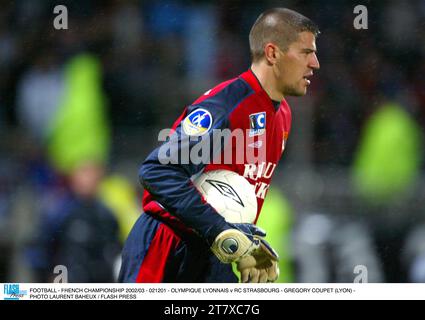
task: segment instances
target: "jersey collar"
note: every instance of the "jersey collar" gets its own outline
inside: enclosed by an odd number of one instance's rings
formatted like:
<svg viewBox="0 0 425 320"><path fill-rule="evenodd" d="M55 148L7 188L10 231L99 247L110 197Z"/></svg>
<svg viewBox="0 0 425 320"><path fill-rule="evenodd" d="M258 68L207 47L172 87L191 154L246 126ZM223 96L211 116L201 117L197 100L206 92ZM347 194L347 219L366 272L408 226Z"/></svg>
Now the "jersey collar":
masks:
<svg viewBox="0 0 425 320"><path fill-rule="evenodd" d="M246 72L242 73L239 77L246 81L255 92L270 104L271 104L274 110L276 111L280 108L281 102L272 100L264 89L256 76L250 68Z"/></svg>

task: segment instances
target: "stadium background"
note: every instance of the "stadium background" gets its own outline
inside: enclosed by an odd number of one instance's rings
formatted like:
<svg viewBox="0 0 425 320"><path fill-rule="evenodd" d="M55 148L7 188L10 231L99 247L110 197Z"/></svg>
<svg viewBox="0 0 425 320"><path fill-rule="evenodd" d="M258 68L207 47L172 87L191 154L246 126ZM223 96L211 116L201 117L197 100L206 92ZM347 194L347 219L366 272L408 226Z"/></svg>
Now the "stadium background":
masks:
<svg viewBox="0 0 425 320"><path fill-rule="evenodd" d="M52 281L53 255L65 257L74 268L95 269L89 274L82 272L79 280L96 281L107 279L93 276L100 264L91 263L91 253L101 251L116 252L139 212L141 189L137 181L138 166L156 144L158 131L170 126L184 106L215 84L243 72L249 67L248 31L258 14L269 7L284 6L298 11L313 19L323 31L317 42L321 70L317 72L306 98L289 99L293 113L293 128L283 159L272 184L273 188L263 224L271 223L273 241L282 255L283 282L352 282L356 276L356 266L366 266L369 282L425 282L425 228L423 162L423 129L425 122L425 1L363 1L368 10L368 30L358 30L353 27L355 1L130 1L61 1L68 9L68 30L55 30L53 26L55 1L1 1L0 13L0 282ZM78 210L80 227L73 229L71 238L63 237L59 245L54 238L64 232L57 224L70 210L57 208L70 193L84 191L68 190L74 174L91 177L97 195L88 195L106 206L120 227L117 233L110 215L100 213L90 206ZM105 253L97 262L109 269L113 264ZM76 238L88 253L85 261L80 258ZM99 235L94 243L83 231ZM112 234L98 226L111 225ZM97 178L104 170L105 174L98 186ZM50 219L52 210L58 219Z"/></svg>

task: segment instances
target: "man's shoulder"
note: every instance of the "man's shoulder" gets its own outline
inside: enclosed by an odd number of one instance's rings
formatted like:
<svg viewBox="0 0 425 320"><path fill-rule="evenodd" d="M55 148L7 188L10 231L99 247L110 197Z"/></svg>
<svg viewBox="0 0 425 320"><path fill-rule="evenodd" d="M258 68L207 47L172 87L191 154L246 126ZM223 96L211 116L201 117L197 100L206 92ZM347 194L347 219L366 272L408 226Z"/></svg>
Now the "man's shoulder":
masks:
<svg viewBox="0 0 425 320"><path fill-rule="evenodd" d="M220 83L214 87L208 90L196 100L194 102L192 105L217 106L232 108L238 104L253 93L254 93L253 89L240 77L234 78Z"/></svg>

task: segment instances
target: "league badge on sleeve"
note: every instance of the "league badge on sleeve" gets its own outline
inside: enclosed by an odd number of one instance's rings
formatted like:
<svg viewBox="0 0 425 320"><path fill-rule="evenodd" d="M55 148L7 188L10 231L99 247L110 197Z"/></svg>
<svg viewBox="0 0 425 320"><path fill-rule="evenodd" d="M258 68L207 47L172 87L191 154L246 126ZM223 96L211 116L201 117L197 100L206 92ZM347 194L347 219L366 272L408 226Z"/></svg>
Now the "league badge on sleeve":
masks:
<svg viewBox="0 0 425 320"><path fill-rule="evenodd" d="M260 135L264 134L266 126L266 112L258 112L260 113L250 114L249 117L250 123L250 127L249 136L251 137Z"/></svg>
<svg viewBox="0 0 425 320"><path fill-rule="evenodd" d="M194 136L199 136L204 134L209 131L212 125L213 120L210 112L204 109L197 109L192 112L183 120L182 125L184 131L187 135Z"/></svg>

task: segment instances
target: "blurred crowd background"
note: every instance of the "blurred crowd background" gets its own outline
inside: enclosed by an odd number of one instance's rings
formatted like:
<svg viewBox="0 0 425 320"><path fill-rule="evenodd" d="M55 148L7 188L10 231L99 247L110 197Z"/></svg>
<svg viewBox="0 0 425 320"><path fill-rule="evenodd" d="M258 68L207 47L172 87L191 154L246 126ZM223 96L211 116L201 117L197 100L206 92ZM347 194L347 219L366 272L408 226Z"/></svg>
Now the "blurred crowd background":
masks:
<svg viewBox="0 0 425 320"><path fill-rule="evenodd" d="M317 41L321 70L316 73L306 97L289 99L293 114L293 129L259 223L268 230L270 239L281 253L282 282L353 282L361 269L369 282L425 282L425 187L423 158L425 114L425 0L362 1L368 10L368 30L358 30L353 27L355 1L244 1L114 0L96 1L0 0L0 282L53 282L55 265L66 265L72 282L113 282L119 265L120 248L140 210L142 190L137 181L137 168L157 142L158 130L170 127L183 108L217 83L235 77L250 66L248 33L257 16L267 8L282 6L301 12L319 24L322 33ZM68 30L55 30L53 8L59 3L68 9Z"/></svg>

